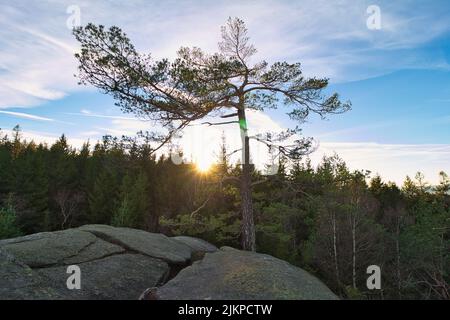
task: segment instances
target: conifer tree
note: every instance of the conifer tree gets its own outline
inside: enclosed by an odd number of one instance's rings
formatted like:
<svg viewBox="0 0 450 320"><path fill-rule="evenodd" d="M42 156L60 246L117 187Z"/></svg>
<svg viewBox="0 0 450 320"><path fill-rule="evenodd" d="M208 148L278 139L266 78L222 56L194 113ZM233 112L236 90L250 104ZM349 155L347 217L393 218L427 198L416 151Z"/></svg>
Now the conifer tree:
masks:
<svg viewBox="0 0 450 320"><path fill-rule="evenodd" d="M252 182L253 166L250 162L250 139L270 145L276 145L278 152L292 158L299 158L311 149L311 139L299 137L300 129L296 127L279 134L267 133L250 137L247 121L247 114L249 109L262 111L268 108L276 108L280 105L286 106L290 118L301 123L311 114L315 113L322 117L347 111L351 104L341 102L337 94L326 95L323 91L328 86L328 78L307 78L302 72L300 63L276 62L270 66L266 61L256 62L251 61L256 52L255 47L250 43L246 26L242 20L230 18L222 30L222 38L219 44L219 52L210 55L197 48L182 48L177 52L178 57L172 63L167 59L156 61L149 56L138 53L126 34L118 27L105 28L91 24L74 29L74 35L81 45L81 52L75 55L79 62L80 82L84 84L90 84L113 96L121 109L148 120L153 120L166 129L165 134L152 132L146 135L147 139L161 142L156 151L177 133L192 122L210 116L220 114L225 120L217 122L204 122L208 125L236 124L240 131L242 142L242 172L240 178L240 189L242 224L242 247L246 250L255 250L255 230L253 213ZM291 144L281 144L293 137Z"/></svg>

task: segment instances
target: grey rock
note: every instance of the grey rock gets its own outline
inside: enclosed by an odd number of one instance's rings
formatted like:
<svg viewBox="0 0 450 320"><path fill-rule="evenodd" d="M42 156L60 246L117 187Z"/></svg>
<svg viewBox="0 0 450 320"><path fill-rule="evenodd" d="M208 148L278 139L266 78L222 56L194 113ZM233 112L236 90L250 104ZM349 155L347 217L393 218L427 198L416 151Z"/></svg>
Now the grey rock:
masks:
<svg viewBox="0 0 450 320"><path fill-rule="evenodd" d="M37 299L41 300L48 299L60 299L62 296L57 291L46 284L44 279L43 279L35 272L32 269L16 260L16 259L7 253L0 250L0 300L26 300Z"/></svg>
<svg viewBox="0 0 450 320"><path fill-rule="evenodd" d="M52 232L39 232L41 233L37 233L19 237L7 239L0 240L0 247L3 246L10 244L35 240L41 239L52 235Z"/></svg>
<svg viewBox="0 0 450 320"><path fill-rule="evenodd" d="M92 232L79 229L70 229L62 231L41 233L12 239L2 240L0 244L0 299L138 299L143 290L148 287L153 287L166 280L170 272L169 266L165 261L134 252L126 252L131 247L140 249L134 242L144 239L142 246L148 245L153 238L150 233L150 240L144 236L148 233L139 230L125 229L116 230L110 226L109 229L117 231L115 234L126 243L125 248L114 243L122 243L111 236L113 243L101 239ZM81 290L67 290L66 281L71 274L67 274L67 266L75 264L81 268ZM174 241L167 238L170 243L174 243L175 251L181 247L186 252L185 256L190 257L190 249ZM157 247L161 237L155 237ZM108 226L100 226L99 229L108 229ZM129 234L136 232L136 238ZM91 225L85 227L90 230Z"/></svg>
<svg viewBox="0 0 450 320"><path fill-rule="evenodd" d="M127 250L119 246L105 241L97 238L94 242L88 245L77 254L73 256L66 258L61 263L67 265L91 261L98 259L116 254L123 253Z"/></svg>
<svg viewBox="0 0 450 320"><path fill-rule="evenodd" d="M196 238L187 236L177 236L171 238L182 243L188 246L196 253L201 253L214 252L218 250L219 249L215 246L201 239Z"/></svg>
<svg viewBox="0 0 450 320"><path fill-rule="evenodd" d="M79 264L81 275L81 289L68 290L66 286L66 282L69 275L65 266L54 267L39 269L37 273L55 286L56 291L60 292L64 299L100 300L137 300L146 288L159 285L167 278L169 271L169 267L166 262L139 254L119 254L97 260Z"/></svg>
<svg viewBox="0 0 450 320"><path fill-rule="evenodd" d="M195 262L192 266L185 268L173 279L157 290L158 299L180 300L201 299L226 299L251 300L255 299L262 300L280 299L293 300L328 299L334 300L338 297L333 293L320 281L309 273L282 260L267 255L243 251L226 247L214 253L207 253L203 260Z"/></svg>
<svg viewBox="0 0 450 320"><path fill-rule="evenodd" d="M96 236L109 242L117 244L126 249L144 254L148 256L161 259L171 264L185 265L191 260L192 249L188 246L161 234L150 233L145 231L128 228L116 228L105 225L87 225L79 228L81 230L90 232Z"/></svg>
<svg viewBox="0 0 450 320"><path fill-rule="evenodd" d="M78 255L83 249L92 244L98 239L90 233L74 229L66 230L49 233L45 233L24 237L14 239L0 243L0 248L14 256L25 264L32 268L49 266L59 264L65 259Z"/></svg>

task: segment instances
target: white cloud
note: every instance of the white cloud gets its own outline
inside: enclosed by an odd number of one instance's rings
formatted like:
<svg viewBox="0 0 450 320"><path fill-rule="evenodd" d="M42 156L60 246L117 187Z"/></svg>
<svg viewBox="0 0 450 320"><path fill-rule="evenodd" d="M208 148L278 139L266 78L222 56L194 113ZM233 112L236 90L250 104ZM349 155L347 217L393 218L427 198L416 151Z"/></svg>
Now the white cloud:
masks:
<svg viewBox="0 0 450 320"><path fill-rule="evenodd" d="M16 117L26 119L42 121L55 121L54 119L38 116L25 113L8 111L1 111L0 109L0 113L5 114Z"/></svg>
<svg viewBox="0 0 450 320"><path fill-rule="evenodd" d="M355 169L366 169L379 174L386 179L402 184L407 175L413 177L418 170L424 173L428 181L434 183L438 183L438 173L442 170L450 173L450 144L384 144L369 142L361 142L357 143L349 142L322 142L317 152L310 157L315 163L319 162L323 155L331 155L335 152L346 161L350 168Z"/></svg>
<svg viewBox="0 0 450 320"><path fill-rule="evenodd" d="M33 141L36 143L43 143L52 144L58 140L61 136L56 136L50 133L33 131L26 130L22 130L20 133L22 138L29 142ZM72 146L79 149L84 144L85 140L77 137L67 137L68 143ZM11 137L13 134L12 130L6 129L1 130L2 135L6 134Z"/></svg>
<svg viewBox="0 0 450 320"><path fill-rule="evenodd" d="M86 137L97 137L101 136L101 132L93 130L89 131L84 131L80 133L81 136Z"/></svg>
<svg viewBox="0 0 450 320"><path fill-rule="evenodd" d="M126 134L134 134L139 131L143 131L150 130L152 126L150 122L134 119L119 119L115 118L115 119L111 121L112 126L118 130L120 130Z"/></svg>
<svg viewBox="0 0 450 320"><path fill-rule="evenodd" d="M109 135L113 136L120 137L123 135L127 135L127 133L117 129L111 128L99 127L97 126L92 129L94 129L101 132L101 135ZM134 131L133 134L135 133Z"/></svg>
<svg viewBox="0 0 450 320"><path fill-rule="evenodd" d="M81 113L66 113L64 114L71 115L88 117L101 118L110 119L123 120L138 121L136 118L123 116L118 116L101 114L97 114L85 109L83 109L79 112Z"/></svg>
<svg viewBox="0 0 450 320"><path fill-rule="evenodd" d="M110 135L119 137L124 136L135 136L137 132L142 131L151 131L157 129L152 126L150 122L131 118L125 118L110 116L106 116L96 115L103 118L108 118L113 119L108 127L100 126L95 126L93 129L97 131L103 135Z"/></svg>

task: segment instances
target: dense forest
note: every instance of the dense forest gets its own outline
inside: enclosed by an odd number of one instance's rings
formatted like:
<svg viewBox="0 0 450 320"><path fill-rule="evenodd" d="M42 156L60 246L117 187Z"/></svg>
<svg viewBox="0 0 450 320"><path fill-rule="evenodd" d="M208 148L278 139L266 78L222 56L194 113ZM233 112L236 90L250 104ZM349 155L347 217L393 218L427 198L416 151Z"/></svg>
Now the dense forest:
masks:
<svg viewBox="0 0 450 320"><path fill-rule="evenodd" d="M402 186L387 182L367 171L351 171L337 155L324 157L319 166L313 166L308 158L293 162L280 158L277 174L265 178L257 169L253 171L255 215L257 230L257 251L274 255L312 272L342 297L353 299L450 299L450 180L444 172L440 173L440 184L430 186L420 172L412 179L407 176ZM199 237L217 245L240 246L240 196L236 181L242 166L230 163L225 139L218 147L217 163L207 172L199 172L194 164L174 164L169 156L154 157L150 145L108 136L94 145L87 143L79 150L69 146L64 135L51 146L21 139L20 128L16 126L11 137L0 132L0 239L38 232L58 230L95 223L136 228L173 235L183 234ZM382 271L382 290L369 291L366 287L366 268L370 265L379 265Z"/></svg>

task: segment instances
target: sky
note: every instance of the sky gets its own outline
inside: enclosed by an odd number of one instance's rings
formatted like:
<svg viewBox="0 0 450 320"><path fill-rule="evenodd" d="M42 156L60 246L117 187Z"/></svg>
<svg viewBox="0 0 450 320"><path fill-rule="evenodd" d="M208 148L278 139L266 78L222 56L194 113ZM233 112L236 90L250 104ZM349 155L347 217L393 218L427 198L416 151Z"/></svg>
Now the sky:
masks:
<svg viewBox="0 0 450 320"><path fill-rule="evenodd" d="M386 180L401 184L406 175L414 176L419 169L431 183L437 183L439 170L450 173L450 2L446 0L422 1L364 1L360 0L316 1L154 1L140 0L118 1L109 0L87 1L68 0L12 1L0 0L0 128L7 133L17 124L21 126L23 136L30 140L52 142L64 133L72 144L79 147L84 141L96 142L104 135L132 135L140 130L152 130L152 124L122 113L114 104L113 99L88 86L79 86L75 76L77 63L73 55L77 52L78 46L71 32L72 25L92 23L118 26L126 32L141 53L151 53L156 58L173 58L180 46L198 46L210 52L216 52L221 27L229 17L239 17L245 21L252 41L258 50L254 60L301 62L304 73L308 76L326 77L330 79L329 92L338 92L344 100L350 100L353 106L351 111L322 120L314 116L302 126L304 135L314 137L318 149L310 157L316 165L324 155L339 154L352 169L367 169L379 174ZM184 150L186 157L206 167L217 155L222 133L226 134L229 151L239 148L239 129L234 125L219 128L194 125L186 129L183 137L178 143ZM294 125L285 114L282 107L265 113L250 112L249 127L252 133L281 130ZM269 161L265 147L252 143L252 159L258 165Z"/></svg>

